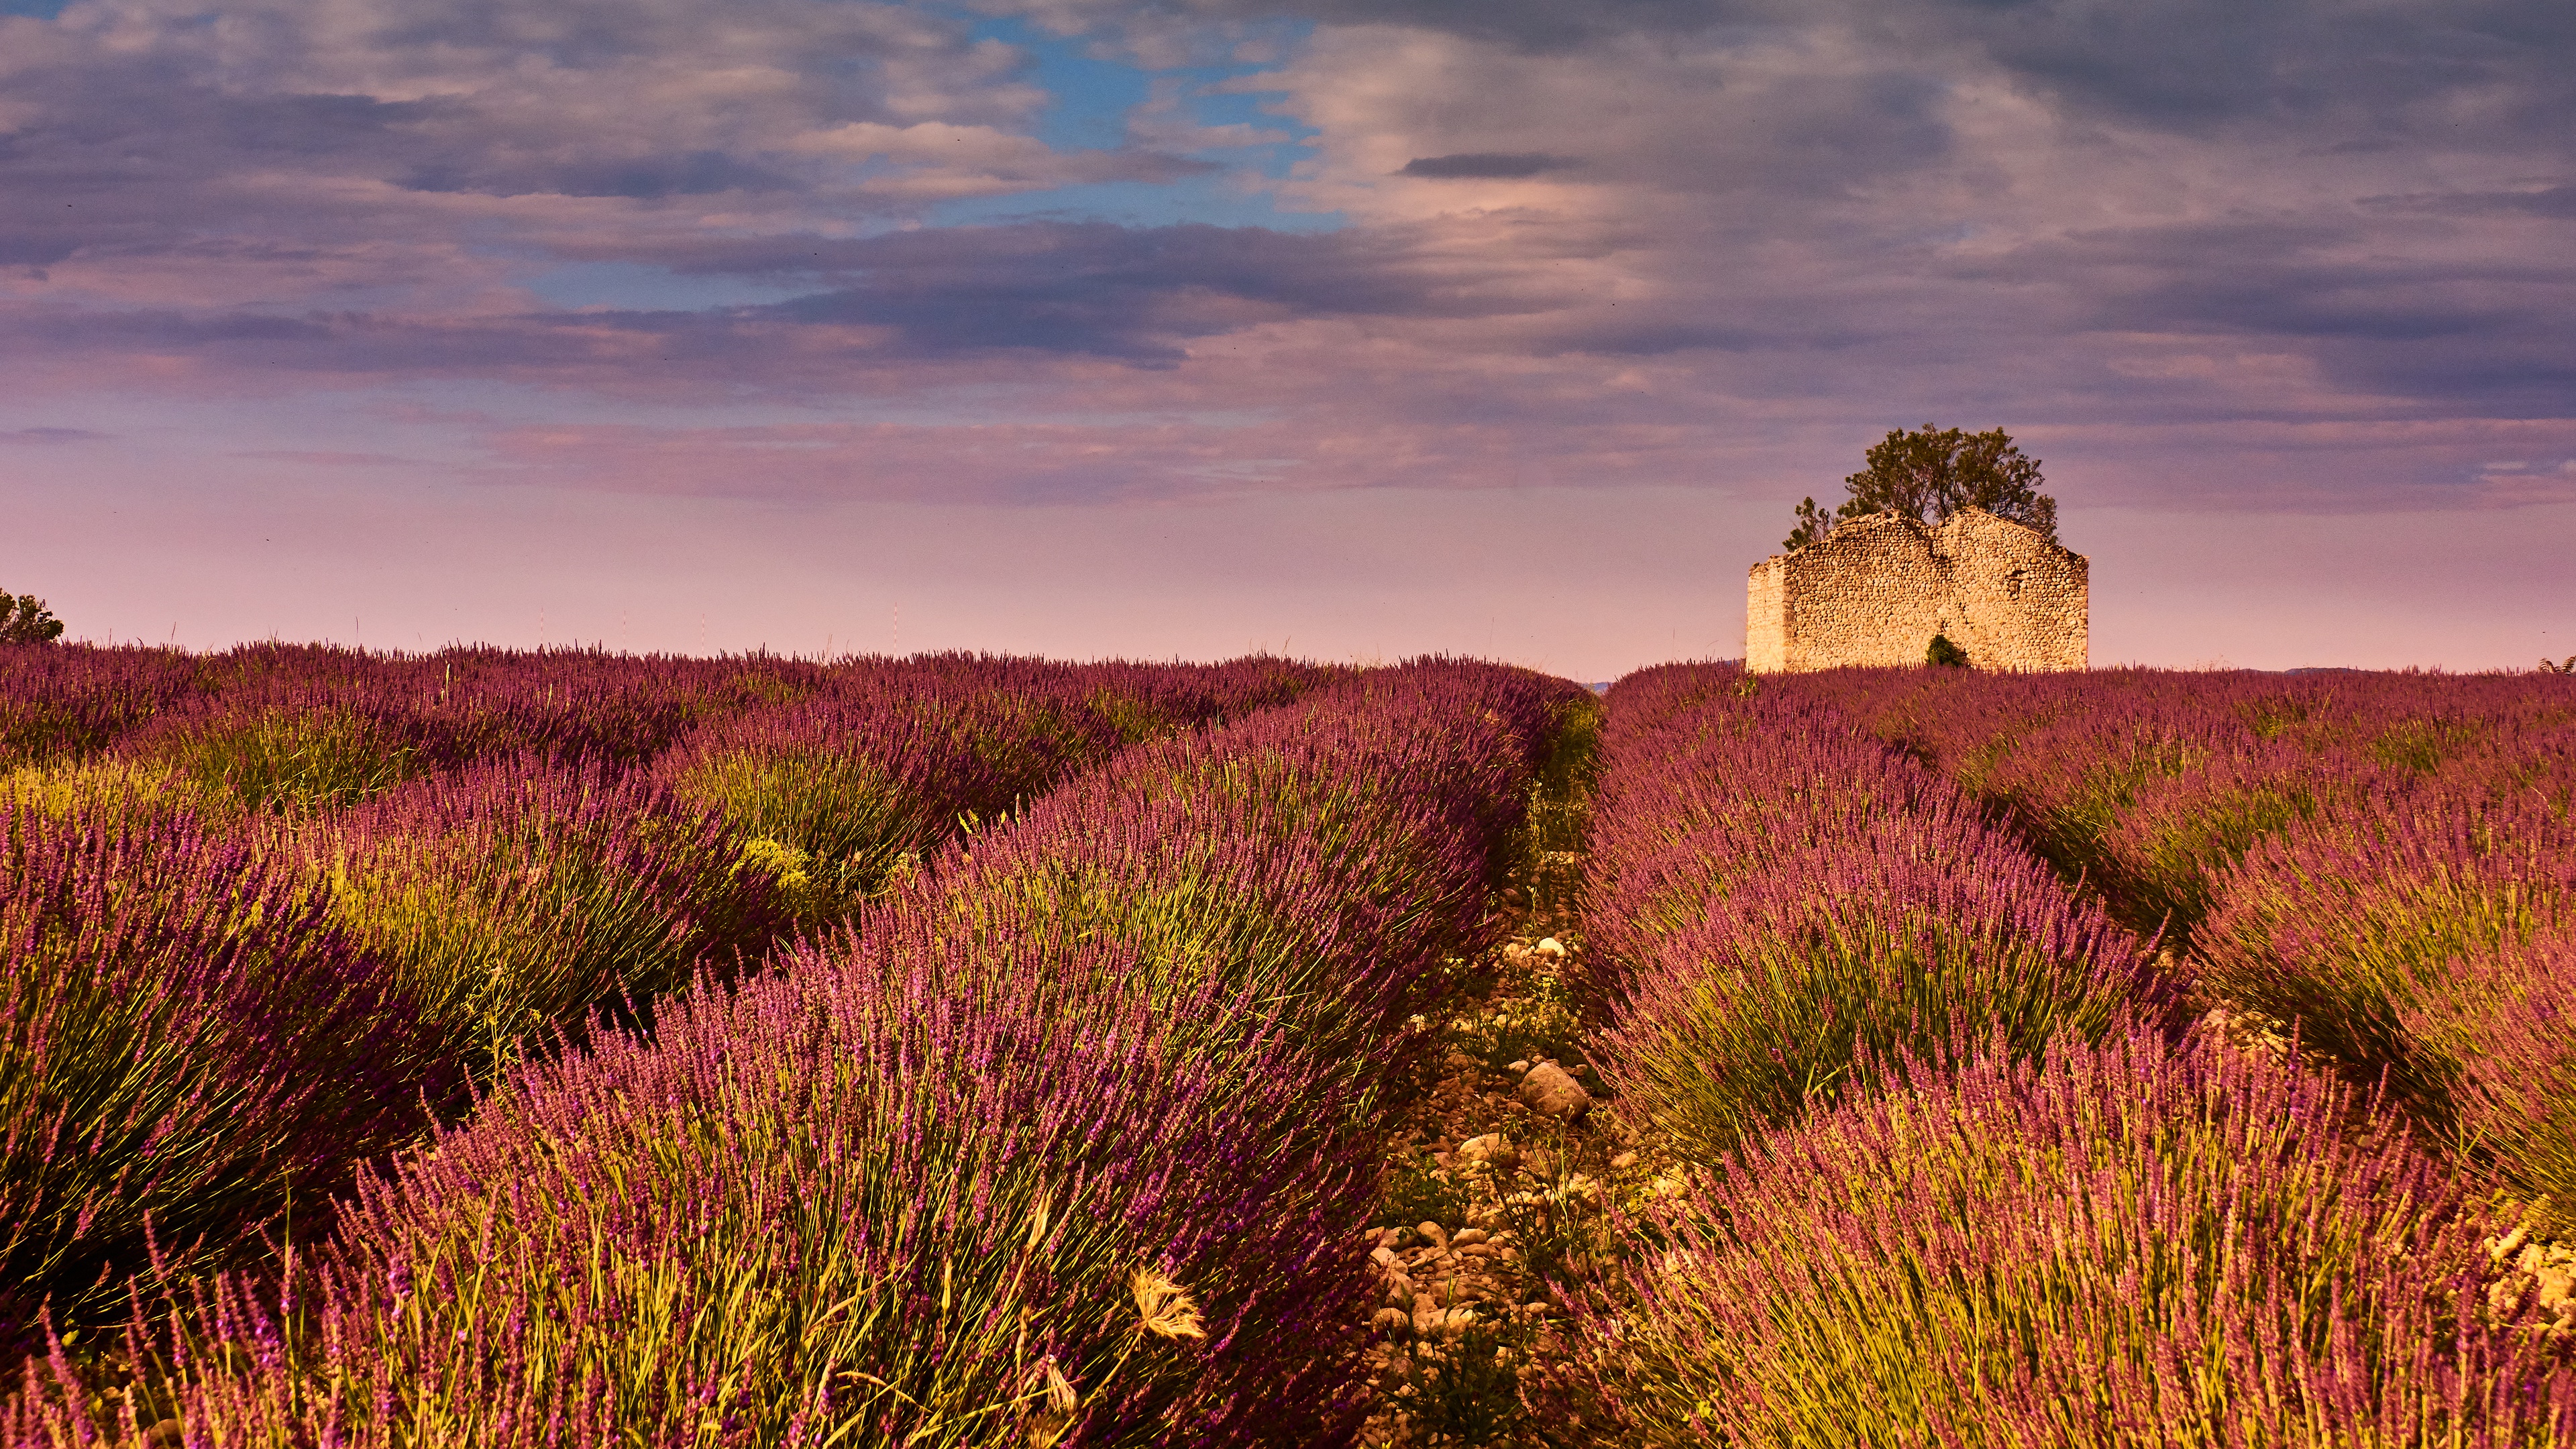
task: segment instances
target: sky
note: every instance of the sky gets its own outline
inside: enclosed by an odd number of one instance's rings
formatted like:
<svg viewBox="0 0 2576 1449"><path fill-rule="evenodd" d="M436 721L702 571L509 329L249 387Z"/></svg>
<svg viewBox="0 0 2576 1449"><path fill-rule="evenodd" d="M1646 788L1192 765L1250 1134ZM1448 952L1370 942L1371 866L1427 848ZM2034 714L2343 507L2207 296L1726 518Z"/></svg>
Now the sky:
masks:
<svg viewBox="0 0 2576 1449"><path fill-rule="evenodd" d="M2576 653L2576 10L2552 0L697 0L0 0L0 587L45 596L76 637L217 647L268 636L416 650L453 641L802 654L976 648L1077 658L1478 654L1597 680L1655 661L1741 653L1745 573L1893 427L2004 427L2043 467L2066 544L2091 558L2094 663L2498 669Z"/></svg>

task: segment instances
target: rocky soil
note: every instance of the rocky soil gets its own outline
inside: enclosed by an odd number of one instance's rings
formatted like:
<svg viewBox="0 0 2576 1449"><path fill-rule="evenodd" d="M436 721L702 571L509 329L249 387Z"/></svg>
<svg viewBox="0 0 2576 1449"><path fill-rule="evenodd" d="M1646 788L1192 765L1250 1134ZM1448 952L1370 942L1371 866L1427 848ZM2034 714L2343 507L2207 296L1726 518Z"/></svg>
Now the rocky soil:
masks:
<svg viewBox="0 0 2576 1449"><path fill-rule="evenodd" d="M1388 1148L1393 1169L1385 1206L1363 1241L1384 1289L1370 1315L1366 1386L1373 1409L1361 1441L1375 1449L1395 1446L1604 1444L1614 1442L1594 1414L1556 1390L1568 1352L1562 1284L1592 1266L1611 1245L1610 1210L1679 1189L1657 1152L1597 1109L1604 1085L1583 1054L1584 1032L1573 1005L1581 945L1569 930L1539 935L1552 921L1542 915L1499 951L1490 990L1445 1022L1424 1024L1445 1037L1436 1075L1424 1083Z"/></svg>

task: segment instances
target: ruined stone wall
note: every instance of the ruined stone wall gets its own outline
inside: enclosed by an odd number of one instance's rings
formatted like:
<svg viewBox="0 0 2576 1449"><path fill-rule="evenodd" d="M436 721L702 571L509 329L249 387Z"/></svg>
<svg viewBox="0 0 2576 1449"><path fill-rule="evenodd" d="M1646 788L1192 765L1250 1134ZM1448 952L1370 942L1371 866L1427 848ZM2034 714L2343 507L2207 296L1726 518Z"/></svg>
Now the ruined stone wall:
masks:
<svg viewBox="0 0 2576 1449"><path fill-rule="evenodd" d="M1884 513L1847 521L1820 543L1766 560L1748 576L1747 668L1759 672L1922 664L1931 637L1941 633L1960 646L1977 668L2007 671L2082 669L2088 665L2089 562L2028 528L1977 510L1963 510L1933 528L1905 515Z"/></svg>
<svg viewBox="0 0 2576 1449"><path fill-rule="evenodd" d="M1785 590L1786 560L1776 555L1753 568L1748 583L1747 636L1744 657L1747 669L1760 674L1787 670L1786 595Z"/></svg>

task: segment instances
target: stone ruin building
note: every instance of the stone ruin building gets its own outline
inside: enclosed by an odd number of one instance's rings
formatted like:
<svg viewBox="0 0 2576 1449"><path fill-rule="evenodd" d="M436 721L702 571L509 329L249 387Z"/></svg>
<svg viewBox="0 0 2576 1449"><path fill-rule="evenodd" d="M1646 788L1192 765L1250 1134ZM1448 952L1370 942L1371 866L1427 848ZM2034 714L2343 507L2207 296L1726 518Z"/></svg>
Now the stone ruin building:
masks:
<svg viewBox="0 0 2576 1449"><path fill-rule="evenodd" d="M1794 672L1848 666L1921 665L1936 633L1961 648L1974 668L2001 671L2081 670L2088 666L2088 560L2030 528L1974 508L1955 512L1936 527L1892 510L1844 521L1817 543L1766 560L1750 569L1745 666L1753 672Z"/></svg>

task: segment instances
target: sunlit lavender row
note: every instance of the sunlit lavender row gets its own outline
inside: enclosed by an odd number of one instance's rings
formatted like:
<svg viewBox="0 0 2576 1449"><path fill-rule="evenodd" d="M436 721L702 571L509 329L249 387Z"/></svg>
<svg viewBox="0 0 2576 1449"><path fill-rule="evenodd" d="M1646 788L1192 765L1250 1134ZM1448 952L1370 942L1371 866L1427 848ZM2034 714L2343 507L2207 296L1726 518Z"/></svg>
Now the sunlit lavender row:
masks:
<svg viewBox="0 0 2576 1449"><path fill-rule="evenodd" d="M601 1008L629 1018L696 974L747 968L801 925L821 925L885 889L958 833L1139 741L1276 703L1338 675L1261 659L1220 667L1082 666L964 657L817 665L769 658L695 661L479 652L401 659L317 649L253 648L204 657L155 650L1 649L0 939L7 939L6 1258L0 1260L0 1334L23 1349L45 1304L66 1324L124 1308L122 1281L148 1261L147 1219L166 1263L238 1261L245 1230L299 1198L320 1207L360 1163L465 1108L473 1087Z"/></svg>
<svg viewBox="0 0 2576 1449"><path fill-rule="evenodd" d="M297 906L297 982L345 981L328 1020L293 1014L257 962L167 991L241 1004L224 1056L156 1051L164 1076L232 1067L215 1081L120 1077L107 1094L137 1140L204 1124L170 1104L269 1080L258 1064L298 1050L325 1075L363 1055L377 1076L335 1100L242 1098L276 1120L267 1147L212 1132L153 1207L154 1267L134 1260L142 1206L107 1244L86 1205L129 1201L107 1163L58 1173L55 1256L28 1267L30 1306L101 1265L132 1289L128 1312L43 1341L7 1414L14 1443L180 1436L188 1443L1309 1443L1347 1437L1362 1407L1344 1372L1368 1264L1350 1245L1378 1167L1372 1094L1427 1041L1407 1025L1479 946L1534 763L1579 689L1514 670L1436 663L1359 675L1256 663L1213 670L1082 669L931 694L936 671L827 670L756 706L704 704L720 691L794 675L757 661L693 691L702 718L652 757L555 761L527 746L423 773L335 811L319 791L199 812L123 785L103 813L60 787L97 760L53 764L10 817L11 839L58 877L146 837L168 850L200 847L210 815L233 822L224 861ZM60 912L147 895L126 884L65 884L55 916L26 926L30 962L81 978L100 933ZM272 1215L258 1260L224 1252L224 1233L336 1165L350 1195L334 1214L320 1190L290 1243ZM49 1123L65 1142L99 1114ZM149 721L92 750L151 738Z"/></svg>
<svg viewBox="0 0 2576 1449"><path fill-rule="evenodd" d="M1611 1027L1604 1071L1695 1167L1684 1190L1625 1223L1631 1254L1577 1286L1587 1347L1570 1377L1641 1443L1894 1445L2555 1444L2576 1441L2576 1338L2564 1251L2543 1251L2569 1198L2567 749L2576 693L2549 681L2388 678L2314 685L2234 676L1944 677L1945 671L1851 671L1787 680L1715 666L1648 670L1613 689L1596 818L1592 928Z"/></svg>

